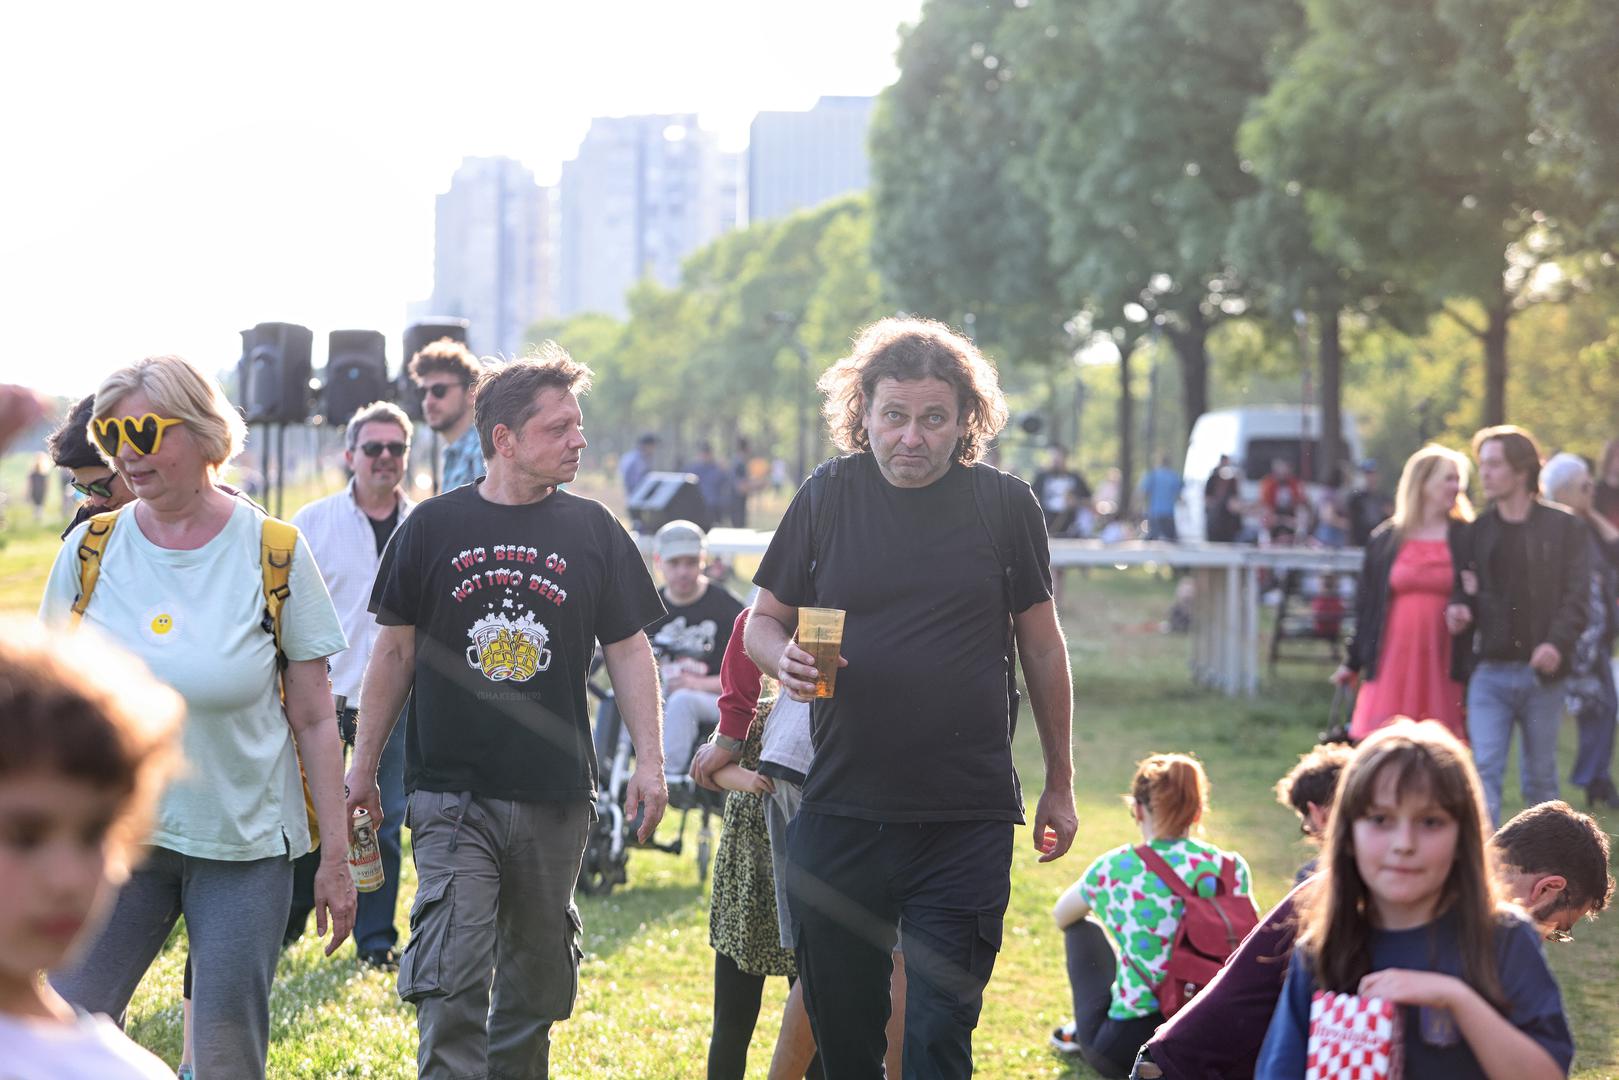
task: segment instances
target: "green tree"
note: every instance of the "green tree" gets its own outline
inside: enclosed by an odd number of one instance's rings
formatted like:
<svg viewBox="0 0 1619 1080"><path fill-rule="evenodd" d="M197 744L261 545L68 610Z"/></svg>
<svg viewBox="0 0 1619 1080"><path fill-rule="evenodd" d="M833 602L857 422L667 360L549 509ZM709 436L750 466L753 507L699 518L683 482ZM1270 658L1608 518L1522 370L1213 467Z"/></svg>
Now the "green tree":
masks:
<svg viewBox="0 0 1619 1080"><path fill-rule="evenodd" d="M1520 9L1489 0L1308 0L1309 34L1246 128L1240 145L1269 181L1287 191L1301 191L1318 243L1353 272L1385 273L1439 305L1481 343L1484 356L1484 420L1497 423L1505 416L1508 329L1513 316L1542 299L1563 299L1581 286L1573 258L1584 249L1592 203L1547 148L1557 142L1540 129L1507 45ZM1619 16L1609 4L1588 13L1596 23L1610 23ZM1476 301L1478 316L1453 301L1458 296ZM1582 94L1599 90L1593 79Z"/></svg>
<svg viewBox="0 0 1619 1080"><path fill-rule="evenodd" d="M1071 350L1066 325L1077 306L1064 299L1047 252L1048 218L1040 203L1016 180L1014 164L1031 150L1033 135L1027 117L1005 91L1017 75L1011 62L994 47L998 28L1018 9L1015 0L964 3L959 0L927 0L919 23L905 32L898 53L899 79L880 96L870 136L874 221L872 253L887 292L900 308L969 329L987 349L1041 368L1065 359Z"/></svg>

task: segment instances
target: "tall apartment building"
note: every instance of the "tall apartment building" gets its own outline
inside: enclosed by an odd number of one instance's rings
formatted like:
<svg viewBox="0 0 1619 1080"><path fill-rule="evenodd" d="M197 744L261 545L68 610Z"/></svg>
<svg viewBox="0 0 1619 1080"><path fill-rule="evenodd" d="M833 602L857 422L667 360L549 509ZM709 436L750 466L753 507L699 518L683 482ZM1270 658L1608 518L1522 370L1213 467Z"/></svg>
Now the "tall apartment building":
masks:
<svg viewBox="0 0 1619 1080"><path fill-rule="evenodd" d="M867 137L874 102L874 97L824 96L810 110L759 112L751 126L747 162L747 220L751 223L781 217L848 192L864 190L869 184Z"/></svg>
<svg viewBox="0 0 1619 1080"><path fill-rule="evenodd" d="M671 287L678 281L680 264L689 254L736 226L740 202L738 157L720 152L714 135L701 129L694 113L594 119L574 159L562 165L559 202L558 311L562 316L591 310L622 317L626 312L626 293L646 276Z"/></svg>
<svg viewBox="0 0 1619 1080"><path fill-rule="evenodd" d="M469 346L479 354L521 355L528 326L554 312L551 285L551 192L537 184L531 171L513 159L498 158L465 158L452 179L449 190L436 197L434 290L426 313L469 319Z"/></svg>

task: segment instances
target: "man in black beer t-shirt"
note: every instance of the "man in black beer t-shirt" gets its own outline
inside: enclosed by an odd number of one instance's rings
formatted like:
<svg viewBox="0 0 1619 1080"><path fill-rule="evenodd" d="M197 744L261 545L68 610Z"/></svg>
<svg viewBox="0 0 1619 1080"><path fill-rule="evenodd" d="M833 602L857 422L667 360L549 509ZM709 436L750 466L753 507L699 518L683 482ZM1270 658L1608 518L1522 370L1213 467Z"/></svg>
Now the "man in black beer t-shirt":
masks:
<svg viewBox="0 0 1619 1080"><path fill-rule="evenodd" d="M1033 827L1043 862L1062 856L1076 832L1069 741L1071 694L1067 654L1053 604L1043 513L1027 484L975 461L1007 416L993 368L966 339L931 321L886 318L861 334L853 355L822 378L834 443L851 454L819 468L791 504L754 579L761 589L745 634L749 655L794 698L812 699L816 675L811 655L790 640L801 607L834 607L846 612L835 694L812 706L814 754L788 844L788 899L799 930L796 952L812 1027L827 1075L870 1078L881 1074L891 949L901 920L908 984L904 1058L921 1076L962 1078L972 1074L971 1037L999 946L1009 891L1014 825L1024 821L1024 803L1012 762L1008 685L1008 632L1014 630L1047 767Z"/></svg>
<svg viewBox="0 0 1619 1080"><path fill-rule="evenodd" d="M663 611L635 544L604 506L559 489L575 477L584 441L578 395L589 388L590 371L550 344L539 355L486 371L476 388L476 425L488 467L487 477L422 503L401 525L386 549L370 602L381 628L365 677L348 801L380 817L375 776L379 755L408 692L405 786L419 887L397 981L400 997L418 1006L420 1076L545 1076L552 1023L570 1015L577 986L580 923L571 898L591 818L596 776L585 683L595 644L599 641L638 760L625 800L629 817L645 808L641 839L649 838L666 806L655 669L644 627Z"/></svg>

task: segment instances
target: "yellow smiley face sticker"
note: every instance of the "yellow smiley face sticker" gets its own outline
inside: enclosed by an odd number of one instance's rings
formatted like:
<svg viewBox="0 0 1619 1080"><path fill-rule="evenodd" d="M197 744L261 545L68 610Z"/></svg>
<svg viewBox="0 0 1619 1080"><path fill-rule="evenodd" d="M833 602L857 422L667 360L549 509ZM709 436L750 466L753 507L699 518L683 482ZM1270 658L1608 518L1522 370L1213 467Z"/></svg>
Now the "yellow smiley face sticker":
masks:
<svg viewBox="0 0 1619 1080"><path fill-rule="evenodd" d="M171 615L166 613L160 613L151 619L150 628L153 633L160 636L167 635L173 628L173 619Z"/></svg>

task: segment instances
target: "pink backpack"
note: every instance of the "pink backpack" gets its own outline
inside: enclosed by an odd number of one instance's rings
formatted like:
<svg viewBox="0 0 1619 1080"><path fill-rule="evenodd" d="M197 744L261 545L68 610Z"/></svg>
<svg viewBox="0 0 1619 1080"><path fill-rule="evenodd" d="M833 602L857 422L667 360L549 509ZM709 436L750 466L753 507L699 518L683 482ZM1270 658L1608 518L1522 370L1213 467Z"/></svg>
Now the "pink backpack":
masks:
<svg viewBox="0 0 1619 1080"><path fill-rule="evenodd" d="M1197 992L1207 985L1248 933L1259 923L1251 898L1237 894L1235 862L1229 855L1223 859L1215 896L1201 897L1154 849L1143 843L1133 849L1144 865L1184 902L1184 910L1172 941L1164 979L1154 986L1138 963L1128 960L1152 989L1164 1018L1173 1017Z"/></svg>

